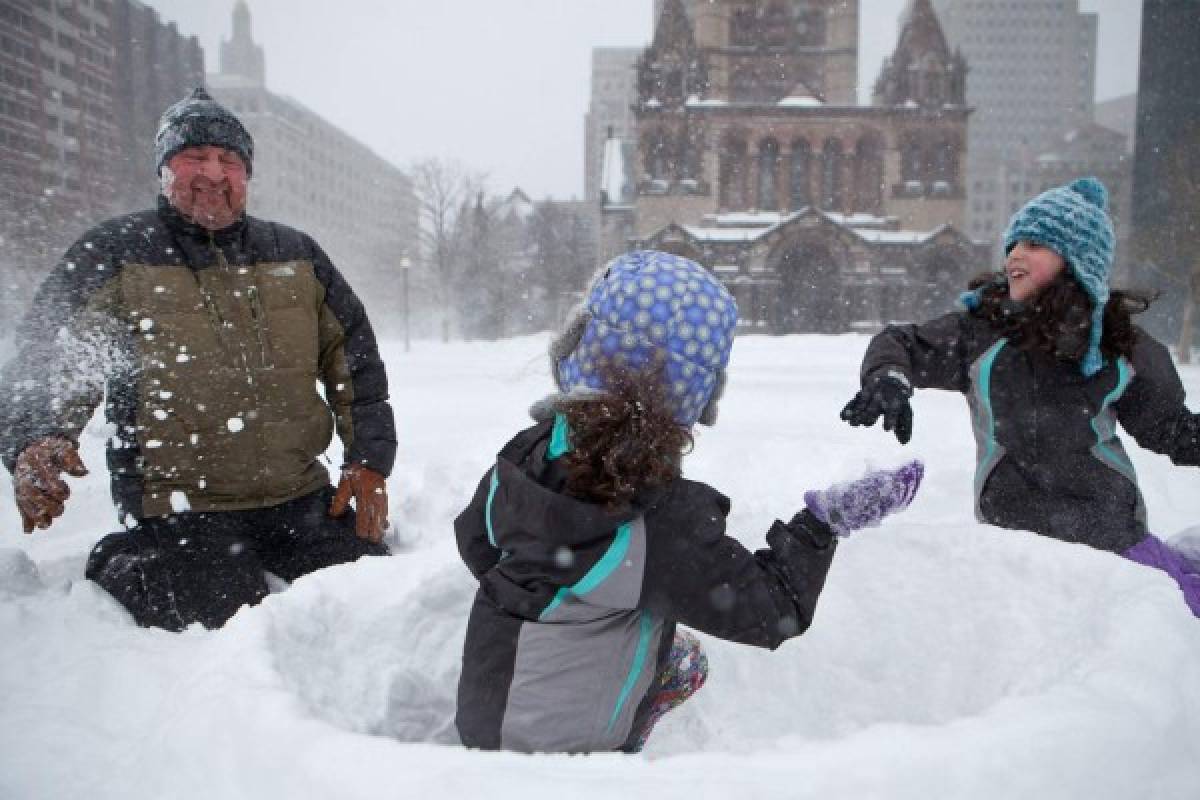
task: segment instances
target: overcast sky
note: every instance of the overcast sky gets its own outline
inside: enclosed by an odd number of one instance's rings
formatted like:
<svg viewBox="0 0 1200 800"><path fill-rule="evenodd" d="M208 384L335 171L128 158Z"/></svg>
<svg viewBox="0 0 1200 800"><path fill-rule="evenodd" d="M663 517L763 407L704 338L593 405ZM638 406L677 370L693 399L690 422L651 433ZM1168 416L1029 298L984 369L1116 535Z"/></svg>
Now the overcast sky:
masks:
<svg viewBox="0 0 1200 800"><path fill-rule="evenodd" d="M494 192L520 185L536 200L549 195L563 199L583 194L583 116L588 103L591 47L631 46L649 43L653 0L250 0L254 37L265 50L268 88L299 100L401 167L423 156L453 157L487 173ZM1101 100L1135 91L1140 5L1136 0L1080 0L1081 10L1100 12L1097 96ZM233 0L144 0L186 33L199 36L209 71L216 71L220 40L230 36ZM905 0L860 0L860 83L870 87L897 37L896 22Z"/></svg>

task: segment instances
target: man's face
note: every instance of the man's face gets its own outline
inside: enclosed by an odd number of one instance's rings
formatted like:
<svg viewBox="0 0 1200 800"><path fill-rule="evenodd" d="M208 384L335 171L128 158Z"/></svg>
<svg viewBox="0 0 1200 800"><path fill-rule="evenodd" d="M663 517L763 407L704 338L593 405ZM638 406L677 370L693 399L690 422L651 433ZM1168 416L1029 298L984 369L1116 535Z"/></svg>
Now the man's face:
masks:
<svg viewBox="0 0 1200 800"><path fill-rule="evenodd" d="M245 210L247 197L247 176L245 164L237 153L217 146L204 145L185 148L171 157L163 168L162 177L163 194L180 213L205 229L216 231L232 225Z"/></svg>

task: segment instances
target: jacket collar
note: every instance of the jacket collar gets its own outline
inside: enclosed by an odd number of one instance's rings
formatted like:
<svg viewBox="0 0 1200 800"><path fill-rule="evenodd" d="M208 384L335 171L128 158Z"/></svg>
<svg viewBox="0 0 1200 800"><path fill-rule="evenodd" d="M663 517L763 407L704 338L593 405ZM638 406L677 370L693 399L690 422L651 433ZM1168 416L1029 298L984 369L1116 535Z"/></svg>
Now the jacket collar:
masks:
<svg viewBox="0 0 1200 800"><path fill-rule="evenodd" d="M219 244L224 244L238 239L242 234L247 224L247 216L244 211L235 222L225 228L211 232L187 218L166 199L161 193L157 199L157 213L163 221L173 233L206 242L212 240Z"/></svg>

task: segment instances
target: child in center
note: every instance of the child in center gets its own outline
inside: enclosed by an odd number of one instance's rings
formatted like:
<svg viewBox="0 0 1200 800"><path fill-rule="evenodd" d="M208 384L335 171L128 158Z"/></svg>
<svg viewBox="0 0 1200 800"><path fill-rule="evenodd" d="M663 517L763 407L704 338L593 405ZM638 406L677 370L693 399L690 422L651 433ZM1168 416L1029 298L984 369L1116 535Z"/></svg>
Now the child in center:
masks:
<svg viewBox="0 0 1200 800"><path fill-rule="evenodd" d="M676 623L731 641L773 649L809 628L839 538L909 505L923 475L919 461L806 495L806 509L767 531L767 547L752 553L724 532L731 502L712 487L682 478L681 465L695 422L713 424L738 315L733 298L704 267L674 255L644 250L616 258L595 278L571 323L551 347L551 367L559 391L532 408L534 423L504 446L455 526L460 554L479 583L466 634L456 722L464 745L529 752L639 751L659 718L700 688L708 666L699 642Z"/></svg>

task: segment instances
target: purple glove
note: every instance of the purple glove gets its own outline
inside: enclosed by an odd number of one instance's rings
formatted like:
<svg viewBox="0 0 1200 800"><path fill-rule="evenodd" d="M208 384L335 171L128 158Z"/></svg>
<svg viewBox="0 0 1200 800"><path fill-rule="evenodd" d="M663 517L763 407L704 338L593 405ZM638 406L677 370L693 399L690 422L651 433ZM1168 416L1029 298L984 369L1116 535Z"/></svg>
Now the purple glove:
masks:
<svg viewBox="0 0 1200 800"><path fill-rule="evenodd" d="M841 538L861 528L877 526L885 516L904 510L913 500L922 480L924 469L922 461L914 460L898 468L890 470L873 470L857 480L832 486L824 490L810 490L803 495L807 508L820 520L825 523Z"/></svg>

